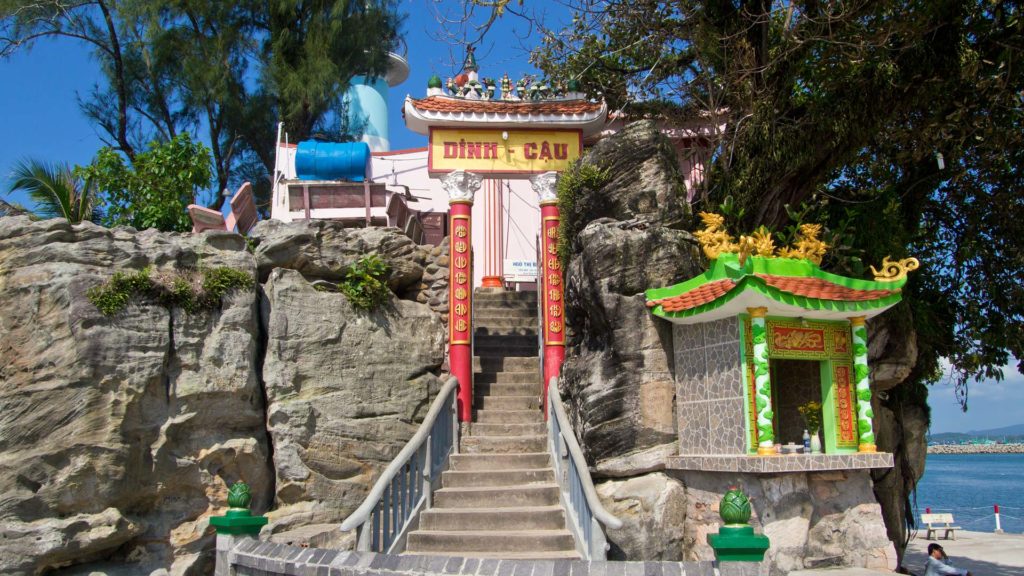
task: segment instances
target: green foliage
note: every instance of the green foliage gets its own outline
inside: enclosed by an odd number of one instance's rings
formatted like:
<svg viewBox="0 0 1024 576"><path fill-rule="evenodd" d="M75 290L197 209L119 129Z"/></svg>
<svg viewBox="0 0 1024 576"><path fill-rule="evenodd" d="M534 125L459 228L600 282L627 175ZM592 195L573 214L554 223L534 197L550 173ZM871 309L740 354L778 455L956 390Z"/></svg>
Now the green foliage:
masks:
<svg viewBox="0 0 1024 576"><path fill-rule="evenodd" d="M557 196L560 215L559 237L557 247L559 257L563 270L567 270L572 250L572 243L579 232L578 226L583 219L579 213L578 197L584 190L597 190L606 184L610 178L609 170L594 165L577 161L567 170L562 173L557 184Z"/></svg>
<svg viewBox="0 0 1024 576"><path fill-rule="evenodd" d="M369 254L363 256L345 270L338 286L340 291L345 294L351 304L358 308L366 310L373 310L387 303L390 291L386 283L390 268L377 254Z"/></svg>
<svg viewBox="0 0 1024 576"><path fill-rule="evenodd" d="M115 150L132 161L149 140L168 141L183 133L200 134L212 151L216 187L212 207L219 210L225 198L219 192L252 180L259 207L270 187L262 185L273 168L276 124L282 120L293 142L308 138L316 127L336 126L341 117L341 97L355 75L381 76L387 71L389 51L398 51L400 18L394 0L347 1L332 0L256 2L247 0L233 2L130 0L114 2L77 2L0 0L0 58L47 37L73 38L92 51L104 76L92 92L79 99L80 107Z"/></svg>
<svg viewBox="0 0 1024 576"><path fill-rule="evenodd" d="M173 273L154 274L151 268L147 267L139 271L128 273L117 271L107 283L93 287L86 293L89 300L106 316L111 316L119 312L132 301L155 301L169 308L178 307L190 313L194 313L218 307L224 295L232 289L251 289L254 285L254 279L249 273L226 267L181 270Z"/></svg>
<svg viewBox="0 0 1024 576"><path fill-rule="evenodd" d="M884 257L919 257L922 265L903 290L920 350L912 378L928 381L941 374L939 359L950 360L960 400L965 403L968 381L1002 378L1002 367L1016 357L1018 371L1024 371L1024 285L1013 272L1024 266L1024 105L1024 70L1020 40L1024 33L1024 15L1019 4L981 0L956 1L886 0L850 2L709 2L698 0L667 3L612 1L598 6L578 2L569 28L548 35L532 58L550 77L579 79L587 93L604 95L611 109L625 108L685 128L701 121L724 129L709 131L710 162L697 202L722 209L746 231L764 225L786 237L803 221L825 224L824 240L834 247L822 265L840 274L863 276Z"/></svg>
<svg viewBox="0 0 1024 576"><path fill-rule="evenodd" d="M83 221L92 221L99 213L95 206L96 200L95 189L91 182L78 176L66 165L49 164L34 160L23 160L16 164L11 175L12 185L9 192L24 191L36 204L35 215L41 218L65 218L69 223L76 224Z"/></svg>
<svg viewBox="0 0 1024 576"><path fill-rule="evenodd" d="M155 228L165 231L187 231L191 229L191 222L187 213L187 205L194 203L197 191L210 183L211 171L208 148L201 143L193 142L187 134L181 134L168 142L152 142L148 151L137 153L130 167L121 155L109 147L101 149L95 161L87 167L77 169L76 174L93 182L101 192L105 212L103 223L108 226L126 225L140 229Z"/></svg>
<svg viewBox="0 0 1024 576"><path fill-rule="evenodd" d="M114 315L125 307L135 297L143 297L151 295L153 285L150 277L151 269L147 267L139 271L131 273L115 272L111 280L104 284L90 288L86 295L90 301L106 316Z"/></svg>

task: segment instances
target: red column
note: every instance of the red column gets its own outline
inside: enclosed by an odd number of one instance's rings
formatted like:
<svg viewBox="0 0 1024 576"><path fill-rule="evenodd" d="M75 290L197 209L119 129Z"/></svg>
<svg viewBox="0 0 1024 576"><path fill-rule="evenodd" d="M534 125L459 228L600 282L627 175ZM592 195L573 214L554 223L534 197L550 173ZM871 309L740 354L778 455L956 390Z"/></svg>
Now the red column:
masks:
<svg viewBox="0 0 1024 576"><path fill-rule="evenodd" d="M449 284L449 363L451 372L459 381L458 400L458 411L460 423L472 420L473 381L472 360L472 242L471 215L474 193L480 188L480 176L462 171L454 171L443 178L443 185L449 195L450 213Z"/></svg>
<svg viewBox="0 0 1024 576"><path fill-rule="evenodd" d="M540 285L543 321L544 362L543 373L543 391L544 413L547 416L547 398L549 382L552 377L558 376L565 355L563 281L562 269L557 250L560 220L556 191L557 173L549 172L531 178L531 182L538 195L541 209L541 263L539 261Z"/></svg>

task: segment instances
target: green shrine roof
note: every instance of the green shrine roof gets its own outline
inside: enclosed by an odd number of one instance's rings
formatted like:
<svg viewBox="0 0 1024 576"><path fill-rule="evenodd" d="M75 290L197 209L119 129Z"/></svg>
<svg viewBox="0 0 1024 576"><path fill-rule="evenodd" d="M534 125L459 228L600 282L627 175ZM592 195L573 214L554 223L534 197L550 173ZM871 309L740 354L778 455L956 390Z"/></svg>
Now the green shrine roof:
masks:
<svg viewBox="0 0 1024 576"><path fill-rule="evenodd" d="M902 288L907 280L905 273L881 280L871 281L845 277L825 272L811 260L779 257L749 256L741 263L739 254L723 253L717 255L708 271L701 275L670 287L646 290L647 305L655 315L677 323L698 323L739 315L751 307L768 307L768 315L827 320L845 319L851 316L875 316L899 302Z"/></svg>

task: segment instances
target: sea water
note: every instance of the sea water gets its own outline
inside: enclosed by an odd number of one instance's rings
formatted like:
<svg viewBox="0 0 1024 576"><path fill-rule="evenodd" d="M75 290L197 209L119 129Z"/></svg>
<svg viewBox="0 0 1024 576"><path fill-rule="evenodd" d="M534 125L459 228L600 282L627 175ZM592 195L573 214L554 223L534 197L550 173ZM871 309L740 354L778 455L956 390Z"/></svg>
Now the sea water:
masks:
<svg viewBox="0 0 1024 576"><path fill-rule="evenodd" d="M952 513L957 526L969 531L990 532L995 529L993 504L1000 504L1002 529L1007 533L1024 534L1024 454L932 454L927 456L925 473L917 487L917 519L929 506L933 513Z"/></svg>

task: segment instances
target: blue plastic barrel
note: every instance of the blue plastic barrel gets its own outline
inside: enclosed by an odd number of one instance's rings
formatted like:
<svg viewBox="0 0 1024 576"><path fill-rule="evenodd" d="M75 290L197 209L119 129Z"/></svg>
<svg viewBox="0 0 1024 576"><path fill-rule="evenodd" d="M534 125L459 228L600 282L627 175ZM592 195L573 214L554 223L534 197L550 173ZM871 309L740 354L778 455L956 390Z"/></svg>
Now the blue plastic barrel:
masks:
<svg viewBox="0 0 1024 576"><path fill-rule="evenodd" d="M362 182L367 175L371 154L369 146L365 142L343 143L325 142L314 140L308 140L298 143L295 161L296 174L300 180L344 180Z"/></svg>

